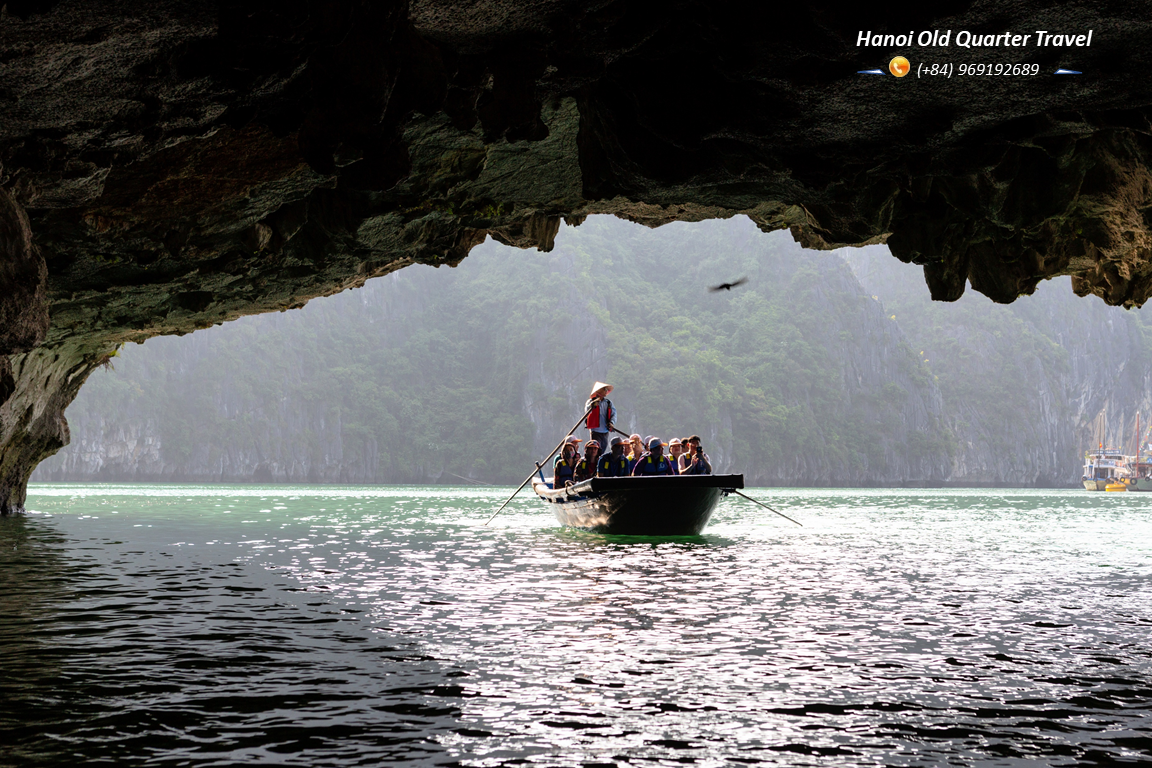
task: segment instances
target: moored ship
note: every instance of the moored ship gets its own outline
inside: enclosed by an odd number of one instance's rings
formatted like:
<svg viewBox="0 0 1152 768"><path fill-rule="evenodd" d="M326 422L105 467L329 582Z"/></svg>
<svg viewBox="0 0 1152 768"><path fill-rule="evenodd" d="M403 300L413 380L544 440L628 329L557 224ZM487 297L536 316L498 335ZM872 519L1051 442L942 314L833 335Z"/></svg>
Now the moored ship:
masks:
<svg viewBox="0 0 1152 768"><path fill-rule="evenodd" d="M1106 449L1102 448L1095 452L1086 454L1082 482L1086 489L1092 491L1108 491L1110 484L1116 490L1115 486L1120 485L1127 486L1126 480L1129 476L1128 466L1130 457L1124 456L1119 449Z"/></svg>
<svg viewBox="0 0 1152 768"><path fill-rule="evenodd" d="M1146 439L1148 435L1141 436L1141 427L1140 414L1136 414L1136 439L1135 454L1129 458L1126 468L1126 474L1121 480L1127 490L1134 491L1148 492L1152 491L1152 461L1147 460ZM1148 431L1152 431L1151 426Z"/></svg>
<svg viewBox="0 0 1152 768"><path fill-rule="evenodd" d="M1127 486L1127 490L1134 491L1148 492L1152 491L1152 462L1132 462L1129 466L1130 475L1121 481Z"/></svg>

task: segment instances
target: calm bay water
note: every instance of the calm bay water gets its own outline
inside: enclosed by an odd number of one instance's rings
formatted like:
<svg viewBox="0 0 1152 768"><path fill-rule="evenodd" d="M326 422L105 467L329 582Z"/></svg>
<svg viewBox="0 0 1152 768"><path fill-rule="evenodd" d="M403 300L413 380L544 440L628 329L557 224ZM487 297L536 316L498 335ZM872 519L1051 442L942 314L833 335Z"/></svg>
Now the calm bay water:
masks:
<svg viewBox="0 0 1152 768"><path fill-rule="evenodd" d="M608 537L560 529L529 493L487 527L481 524L510 490L447 488L224 487L39 485L31 489L27 516L0 519L0 765L229 765L703 765L1089 765L1147 762L1152 746L1152 494L1003 490L763 490L753 494L805 523L801 529L744 501L726 499L703 537L661 539Z"/></svg>

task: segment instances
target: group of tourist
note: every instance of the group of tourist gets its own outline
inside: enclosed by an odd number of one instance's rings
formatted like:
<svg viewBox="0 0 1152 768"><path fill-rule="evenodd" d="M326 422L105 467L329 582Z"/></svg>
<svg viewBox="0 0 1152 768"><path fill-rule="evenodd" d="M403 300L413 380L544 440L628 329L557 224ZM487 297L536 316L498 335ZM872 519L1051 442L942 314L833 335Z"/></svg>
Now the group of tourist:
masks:
<svg viewBox="0 0 1152 768"><path fill-rule="evenodd" d="M590 436L584 448L583 458L579 454L581 439L572 435L567 438L554 465L554 488L596 477L606 477L668 475L705 475L713 473L710 461L702 449L699 436L672 439L666 444L657 436L648 436L642 439L639 434L627 435L614 427L616 411L607 397L613 386L596 381L586 407L586 423ZM625 436L610 436L613 431Z"/></svg>

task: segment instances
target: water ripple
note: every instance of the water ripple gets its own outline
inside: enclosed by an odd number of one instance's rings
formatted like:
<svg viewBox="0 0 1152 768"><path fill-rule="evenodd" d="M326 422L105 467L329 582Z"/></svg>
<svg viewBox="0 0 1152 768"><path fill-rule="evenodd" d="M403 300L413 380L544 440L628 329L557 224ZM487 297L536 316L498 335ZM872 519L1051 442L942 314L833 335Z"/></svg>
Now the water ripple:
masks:
<svg viewBox="0 0 1152 768"><path fill-rule="evenodd" d="M786 528L747 503L726 502L705 536L655 539L598 536L557 528L531 500L518 500L489 528L481 524L503 496L489 489L86 486L35 487L28 517L0 520L0 760L3 764L232 765L672 765L1088 765L1144 762L1152 746L1152 664L1149 557L1152 526L1143 494L1019 491L759 491L806 525Z"/></svg>

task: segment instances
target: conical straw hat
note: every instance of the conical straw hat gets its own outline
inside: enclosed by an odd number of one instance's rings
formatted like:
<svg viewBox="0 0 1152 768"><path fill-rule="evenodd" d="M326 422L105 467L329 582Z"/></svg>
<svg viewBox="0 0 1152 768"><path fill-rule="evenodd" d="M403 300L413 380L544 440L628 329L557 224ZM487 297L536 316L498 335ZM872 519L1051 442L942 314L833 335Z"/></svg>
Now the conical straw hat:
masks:
<svg viewBox="0 0 1152 768"><path fill-rule="evenodd" d="M598 381L594 383L590 396L595 396L597 392L603 389L607 390L606 394L611 392L614 386Z"/></svg>

